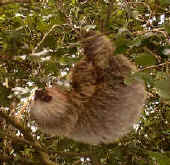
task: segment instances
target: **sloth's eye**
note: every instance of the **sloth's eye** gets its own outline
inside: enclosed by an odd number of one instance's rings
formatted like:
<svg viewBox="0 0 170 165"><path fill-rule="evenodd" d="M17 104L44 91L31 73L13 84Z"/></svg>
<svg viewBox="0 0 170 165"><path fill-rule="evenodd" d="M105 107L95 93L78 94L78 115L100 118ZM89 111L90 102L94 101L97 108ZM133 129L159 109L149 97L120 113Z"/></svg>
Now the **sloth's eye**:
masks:
<svg viewBox="0 0 170 165"><path fill-rule="evenodd" d="M52 100L52 96L49 96L47 92L48 91L38 90L35 92L35 100L40 100L46 102L48 102Z"/></svg>

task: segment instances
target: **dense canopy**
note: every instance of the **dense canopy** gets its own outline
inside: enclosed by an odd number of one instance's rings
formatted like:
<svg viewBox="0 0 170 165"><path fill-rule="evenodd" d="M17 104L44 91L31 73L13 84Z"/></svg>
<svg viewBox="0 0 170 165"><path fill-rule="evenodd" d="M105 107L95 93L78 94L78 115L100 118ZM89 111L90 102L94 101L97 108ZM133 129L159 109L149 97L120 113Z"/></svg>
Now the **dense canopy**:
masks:
<svg viewBox="0 0 170 165"><path fill-rule="evenodd" d="M170 36L170 0L57 0L1 0L0 3L0 164L9 165L27 164L60 165L126 165L170 165ZM110 144L90 145L76 142L66 138L46 135L34 126L29 117L29 107L32 94L35 89L57 84L68 86L70 68L81 59L80 35L85 30L92 30L99 31L107 35L116 46L115 55L122 54L138 67L138 71L134 75L127 78L126 83L130 83L133 78L144 79L147 92L147 100L142 114L140 119L129 134Z"/></svg>

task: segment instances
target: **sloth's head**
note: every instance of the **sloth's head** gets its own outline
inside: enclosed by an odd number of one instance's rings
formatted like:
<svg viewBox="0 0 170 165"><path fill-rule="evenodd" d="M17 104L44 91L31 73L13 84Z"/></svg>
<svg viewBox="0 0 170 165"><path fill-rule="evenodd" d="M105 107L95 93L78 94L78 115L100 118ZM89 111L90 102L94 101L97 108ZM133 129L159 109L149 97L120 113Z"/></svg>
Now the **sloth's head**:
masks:
<svg viewBox="0 0 170 165"><path fill-rule="evenodd" d="M64 103L68 102L67 96L61 91L57 88L46 88L45 90L41 90L41 89L36 91L35 93L35 97L32 103L32 108L31 113L34 113L34 111L38 111L36 113L40 112L40 114L45 115L46 112L53 113L52 109L53 110L54 109L53 106L56 108L57 107L59 108L57 112L58 112L58 116L61 112L61 114L65 112L66 108L65 109L66 105L62 103ZM39 109L39 111L35 110L33 109ZM44 114L41 113L43 112Z"/></svg>
<svg viewBox="0 0 170 165"><path fill-rule="evenodd" d="M30 113L31 118L37 122L42 127L45 132L52 134L56 134L57 131L57 134L60 135L66 135L64 130L68 130L65 132L69 133L69 130L71 127L69 123L71 122L69 121L75 120L76 122L76 115L74 118L73 115L69 115L69 112L71 112L69 103L68 96L58 88L46 88L46 90L37 90L35 93L35 97L33 101L32 101ZM56 130L56 131L55 133L54 130ZM49 129L50 127L51 129L51 130Z"/></svg>

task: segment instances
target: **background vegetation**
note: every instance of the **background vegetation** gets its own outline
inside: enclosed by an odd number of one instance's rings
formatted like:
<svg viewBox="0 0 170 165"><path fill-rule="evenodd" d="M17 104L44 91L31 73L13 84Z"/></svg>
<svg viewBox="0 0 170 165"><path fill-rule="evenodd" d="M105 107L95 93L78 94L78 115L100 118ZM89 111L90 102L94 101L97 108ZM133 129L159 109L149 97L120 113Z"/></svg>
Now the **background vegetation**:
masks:
<svg viewBox="0 0 170 165"><path fill-rule="evenodd" d="M57 0L45 0L41 1L31 0L1 0L0 3L0 164L5 165L32 164L55 165L126 165L170 165L170 36L170 0ZM30 96L33 89L51 85L56 83L65 84L67 81L69 69L73 64L81 58L80 48L78 42L80 39L82 29L93 29L104 32L115 43L116 47L115 55L123 54L138 66L139 70L135 76L145 79L147 91L147 101L141 119L131 132L126 136L122 137L119 141L106 145L91 146L60 137L50 137L41 133L30 121L28 113L29 109Z"/></svg>

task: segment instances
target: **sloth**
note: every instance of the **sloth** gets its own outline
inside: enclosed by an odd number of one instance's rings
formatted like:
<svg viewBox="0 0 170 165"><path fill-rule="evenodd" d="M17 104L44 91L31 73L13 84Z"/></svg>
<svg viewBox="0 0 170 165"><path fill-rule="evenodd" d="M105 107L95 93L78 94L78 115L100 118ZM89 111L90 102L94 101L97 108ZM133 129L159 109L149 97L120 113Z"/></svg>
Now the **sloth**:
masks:
<svg viewBox="0 0 170 165"><path fill-rule="evenodd" d="M89 31L83 36L84 38L80 43L84 51L82 59L71 69L71 86L69 90L57 86L43 90L37 90L35 93L35 97L31 105L30 114L31 117L45 133L52 135L62 136L81 142L91 144L111 143L126 134L138 119L146 98L145 95L145 90L144 83L140 80L135 79L129 84L125 83L126 78L132 73L136 71L136 67L123 55L114 56L114 47L109 39L102 33L93 31Z"/></svg>

